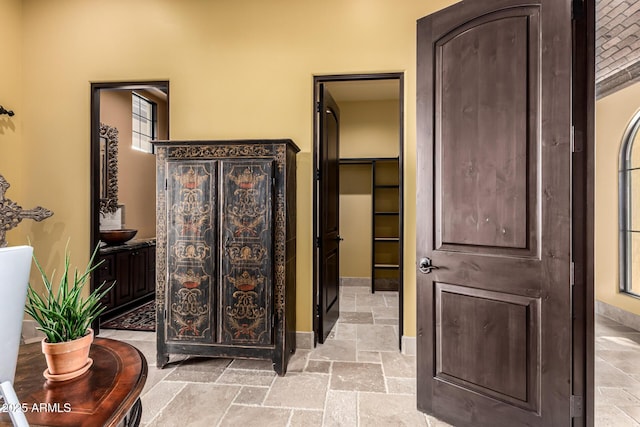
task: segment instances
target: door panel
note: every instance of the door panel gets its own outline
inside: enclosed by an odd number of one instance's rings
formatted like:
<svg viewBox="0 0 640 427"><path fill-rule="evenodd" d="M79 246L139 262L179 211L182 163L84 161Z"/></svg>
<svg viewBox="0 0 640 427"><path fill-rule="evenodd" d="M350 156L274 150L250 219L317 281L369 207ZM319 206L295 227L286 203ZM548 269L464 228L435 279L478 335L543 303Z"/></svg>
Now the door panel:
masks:
<svg viewBox="0 0 640 427"><path fill-rule="evenodd" d="M532 410L539 410L539 358L528 355L538 355L540 324L539 299L440 283L435 283L437 357L436 377L443 380L514 405Z"/></svg>
<svg viewBox="0 0 640 427"><path fill-rule="evenodd" d="M539 33L539 8L500 11L484 16L456 29L435 44L437 78L435 91L437 108L440 114L436 138L436 155L442 163L436 176L436 186L441 204L436 207L437 246L446 245L449 249L470 250L462 246L481 246L502 252L499 248L529 249L530 236L536 229L535 201L521 197L529 186L535 199L536 190L536 155L539 144L537 100L537 70L540 51L535 35ZM497 82L493 85L483 84L477 76L491 76ZM533 126L527 126L530 119Z"/></svg>
<svg viewBox="0 0 640 427"><path fill-rule="evenodd" d="M115 288L116 290L116 306L122 306L133 299L133 287L131 281L131 266L130 257L131 255L129 251L124 251L116 254L117 276Z"/></svg>
<svg viewBox="0 0 640 427"><path fill-rule="evenodd" d="M220 283L225 284L220 288L221 320L219 342L227 344L262 345L273 343L272 326L273 303L271 297L274 293L273 274L273 250L271 243L274 231L272 226L274 169L272 160L224 160L220 162L221 175L220 180L223 184L220 190L222 256L220 270Z"/></svg>
<svg viewBox="0 0 640 427"><path fill-rule="evenodd" d="M337 105L326 88L322 83L320 87L320 106L319 110L320 136L321 146L319 150L320 156L319 163L320 179L319 183L320 195L318 202L319 208L319 233L320 237L319 258L319 320L318 324L319 328L318 338L320 342L324 341L337 321L339 314L339 169L339 110Z"/></svg>
<svg viewBox="0 0 640 427"><path fill-rule="evenodd" d="M147 276L149 268L148 248L141 248L131 252L130 256L131 270L131 282L135 298L143 296L147 293Z"/></svg>
<svg viewBox="0 0 640 427"><path fill-rule="evenodd" d="M168 287L166 297L166 340L213 343L216 336L216 311L217 297L209 291L217 286L211 285L216 278L217 267L213 261L216 256L216 249L207 244L215 234L218 216L217 193L217 161L175 162L169 161L167 165L168 207L167 250L174 254L167 265L168 279Z"/></svg>
<svg viewBox="0 0 640 427"><path fill-rule="evenodd" d="M337 251L332 251L327 257L325 261L325 270L327 273L327 277L339 277L338 260L338 255ZM324 303L324 307L331 308L333 304L335 304L338 299L339 295L339 291L338 286L328 286L325 288Z"/></svg>
<svg viewBox="0 0 640 427"><path fill-rule="evenodd" d="M436 269L423 268L425 273L417 275L418 331L418 407L458 426L570 425L571 384L571 297L570 288L571 236L571 0L490 0L481 2L462 2L418 21L418 135L417 258L428 257Z"/></svg>

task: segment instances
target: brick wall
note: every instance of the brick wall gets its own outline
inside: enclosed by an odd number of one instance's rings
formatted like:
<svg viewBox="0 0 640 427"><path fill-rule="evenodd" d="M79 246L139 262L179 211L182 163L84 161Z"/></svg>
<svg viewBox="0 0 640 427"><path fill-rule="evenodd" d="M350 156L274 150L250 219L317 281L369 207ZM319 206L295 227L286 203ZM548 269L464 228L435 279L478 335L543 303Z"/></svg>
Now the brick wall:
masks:
<svg viewBox="0 0 640 427"><path fill-rule="evenodd" d="M640 79L640 0L596 0L596 85L598 97L602 97L626 86Z"/></svg>

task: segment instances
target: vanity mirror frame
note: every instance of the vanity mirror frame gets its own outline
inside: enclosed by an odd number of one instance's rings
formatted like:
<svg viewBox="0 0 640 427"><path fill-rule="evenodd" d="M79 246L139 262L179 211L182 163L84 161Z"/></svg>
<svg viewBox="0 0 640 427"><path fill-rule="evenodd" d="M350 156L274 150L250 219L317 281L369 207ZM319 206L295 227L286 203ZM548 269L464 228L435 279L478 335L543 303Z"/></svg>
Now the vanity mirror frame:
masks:
<svg viewBox="0 0 640 427"><path fill-rule="evenodd" d="M102 214L111 214L116 212L118 208L118 129L100 122L99 136L100 148L100 205L99 212Z"/></svg>

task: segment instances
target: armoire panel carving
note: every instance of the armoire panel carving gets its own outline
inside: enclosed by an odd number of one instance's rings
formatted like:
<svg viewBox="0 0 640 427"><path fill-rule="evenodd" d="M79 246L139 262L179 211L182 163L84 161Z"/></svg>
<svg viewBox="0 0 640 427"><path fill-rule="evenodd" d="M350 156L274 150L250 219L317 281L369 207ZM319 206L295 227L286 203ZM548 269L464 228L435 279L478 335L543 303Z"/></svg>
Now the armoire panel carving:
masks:
<svg viewBox="0 0 640 427"><path fill-rule="evenodd" d="M215 316L215 293L211 291L216 272L214 258L215 253L211 243L217 218L216 199L216 176L217 164L209 161L194 163L169 162L167 189L169 204L168 214L169 218L167 233L169 279L167 335L167 340L196 340L206 342L213 342L216 327Z"/></svg>
<svg viewBox="0 0 640 427"><path fill-rule="evenodd" d="M222 300L223 314L222 318L223 342L227 343L258 344L271 344L271 320L272 308L271 293L267 291L273 288L272 266L273 262L271 243L273 239L272 214L272 161L253 161L231 160L222 162L222 176L224 181L221 204L225 208L222 217L222 231L223 251L221 276L224 282Z"/></svg>

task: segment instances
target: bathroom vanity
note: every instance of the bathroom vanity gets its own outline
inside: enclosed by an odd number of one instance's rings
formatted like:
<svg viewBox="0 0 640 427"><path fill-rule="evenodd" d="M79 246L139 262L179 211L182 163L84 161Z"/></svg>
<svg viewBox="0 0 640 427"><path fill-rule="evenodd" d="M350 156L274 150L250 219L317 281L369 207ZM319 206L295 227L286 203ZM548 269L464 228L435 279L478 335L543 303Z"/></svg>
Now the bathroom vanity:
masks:
<svg viewBox="0 0 640 427"><path fill-rule="evenodd" d="M106 308L101 317L106 318L134 307L152 299L155 291L155 239L140 239L114 246L102 246L99 251L98 260L103 263L96 269L97 285L107 282L107 286L115 281L115 284L108 294L104 297L102 301Z"/></svg>

